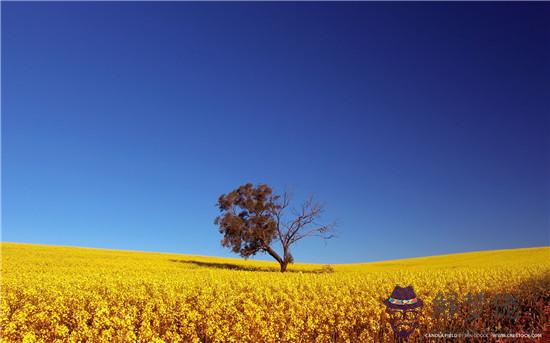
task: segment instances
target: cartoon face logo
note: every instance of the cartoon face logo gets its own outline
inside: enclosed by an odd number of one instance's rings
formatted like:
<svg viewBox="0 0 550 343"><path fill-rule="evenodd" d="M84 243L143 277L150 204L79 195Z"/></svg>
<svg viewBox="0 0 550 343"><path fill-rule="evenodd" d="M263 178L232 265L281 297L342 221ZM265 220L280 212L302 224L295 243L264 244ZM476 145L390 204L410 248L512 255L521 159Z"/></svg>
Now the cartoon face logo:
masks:
<svg viewBox="0 0 550 343"><path fill-rule="evenodd" d="M412 334L418 325L418 317L420 313L420 309L423 305L423 301L416 296L412 286L410 286L403 288L397 285L388 299L383 302L386 306L386 311L390 318L390 323L393 331L396 336L402 338L406 338L411 334Z"/></svg>

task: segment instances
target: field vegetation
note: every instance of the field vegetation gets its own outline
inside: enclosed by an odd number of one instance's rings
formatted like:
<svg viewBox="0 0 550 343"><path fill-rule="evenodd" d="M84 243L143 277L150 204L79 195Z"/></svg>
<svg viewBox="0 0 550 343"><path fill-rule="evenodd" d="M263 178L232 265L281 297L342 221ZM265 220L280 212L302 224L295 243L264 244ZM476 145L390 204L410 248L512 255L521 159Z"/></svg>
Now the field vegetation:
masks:
<svg viewBox="0 0 550 343"><path fill-rule="evenodd" d="M332 265L292 264L286 273L281 274L278 263L174 254L154 253L2 243L0 334L3 342L283 342L358 342L391 341L391 329L388 324L383 303L396 285L413 286L417 296L424 301L418 328L412 340L427 341L425 333L450 332L509 332L542 333L548 320L550 292L550 247L468 253L363 264Z"/></svg>

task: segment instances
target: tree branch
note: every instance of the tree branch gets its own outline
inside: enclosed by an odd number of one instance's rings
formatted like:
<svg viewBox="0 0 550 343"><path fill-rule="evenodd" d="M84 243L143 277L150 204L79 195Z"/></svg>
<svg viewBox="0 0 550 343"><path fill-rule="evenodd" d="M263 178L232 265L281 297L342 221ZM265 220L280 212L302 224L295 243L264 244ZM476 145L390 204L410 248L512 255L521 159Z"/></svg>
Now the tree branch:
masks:
<svg viewBox="0 0 550 343"><path fill-rule="evenodd" d="M283 264L283 259L269 246L264 244L262 248L270 255L276 260L277 260L278 263Z"/></svg>

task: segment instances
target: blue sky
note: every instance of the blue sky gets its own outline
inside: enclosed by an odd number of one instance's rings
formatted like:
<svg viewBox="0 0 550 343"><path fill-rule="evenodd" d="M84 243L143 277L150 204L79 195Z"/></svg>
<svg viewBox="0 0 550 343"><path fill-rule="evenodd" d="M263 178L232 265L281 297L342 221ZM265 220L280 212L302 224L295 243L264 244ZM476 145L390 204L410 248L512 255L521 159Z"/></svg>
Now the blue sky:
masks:
<svg viewBox="0 0 550 343"><path fill-rule="evenodd" d="M339 219L338 237L326 243L313 239L299 243L293 250L296 261L328 263L359 262L469 251L549 245L550 173L550 6L545 3L518 4L276 3L8 3L2 1L2 241L8 241L227 256L234 256L220 245L221 236L214 225L216 198L245 182L272 184L276 191L293 188L297 202L311 192L327 204L326 220Z"/></svg>

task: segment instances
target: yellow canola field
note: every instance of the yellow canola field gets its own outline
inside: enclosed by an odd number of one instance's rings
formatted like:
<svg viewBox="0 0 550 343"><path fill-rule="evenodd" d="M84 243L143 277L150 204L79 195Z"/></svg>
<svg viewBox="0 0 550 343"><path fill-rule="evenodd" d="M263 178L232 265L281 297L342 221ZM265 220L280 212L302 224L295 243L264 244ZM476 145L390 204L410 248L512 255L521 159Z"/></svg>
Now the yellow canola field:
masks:
<svg viewBox="0 0 550 343"><path fill-rule="evenodd" d="M544 310L548 312L550 283L550 247L468 253L372 263L325 266L301 264L292 265L289 272L280 274L275 263L172 254L138 252L9 243L1 243L2 262L0 332L1 342L312 342L370 342L390 339L391 333L382 301L388 297L396 285L413 286L418 297L424 301L418 327L413 337L416 341L427 341L425 333L468 329L486 332L542 332L547 319ZM442 297L453 295L458 299L457 306L448 308L440 307ZM474 306L466 300L472 295L484 295L484 301ZM465 319L471 310L478 310L478 318L469 322ZM508 295L512 302L498 304L502 295ZM500 305L505 315L496 315ZM514 320L504 316L513 312Z"/></svg>

